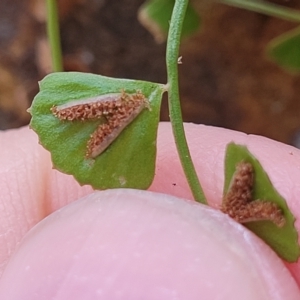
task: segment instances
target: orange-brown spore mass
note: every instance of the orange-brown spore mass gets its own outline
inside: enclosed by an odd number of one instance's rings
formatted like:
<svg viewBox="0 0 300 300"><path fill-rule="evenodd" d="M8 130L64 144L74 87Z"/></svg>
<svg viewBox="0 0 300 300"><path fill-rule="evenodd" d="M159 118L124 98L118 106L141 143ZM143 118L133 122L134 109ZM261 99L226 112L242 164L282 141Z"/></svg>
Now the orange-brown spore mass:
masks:
<svg viewBox="0 0 300 300"><path fill-rule="evenodd" d="M235 174L234 175L228 192L223 199L221 210L240 223L262 220L269 220L275 223L279 228L285 225L285 219L281 209L273 202L258 199L253 201L252 197L252 193L254 181L254 171L252 165L246 162L242 162L237 165Z"/></svg>
<svg viewBox="0 0 300 300"><path fill-rule="evenodd" d="M134 94L129 94L122 92L121 94L114 96L103 97L98 101L94 101L98 98L91 98L91 102L89 103L84 99L85 103L80 103L75 105L71 105L63 108L55 106L51 108L52 113L61 120L73 121L78 120L83 121L93 119L103 119L104 123L100 124L97 128L91 135L87 143L86 158L94 158L104 151L128 124L145 108L150 109L148 101L142 93L138 92Z"/></svg>
<svg viewBox="0 0 300 300"><path fill-rule="evenodd" d="M137 93L132 95L122 93L122 95L114 107L107 111L105 115L107 122L104 124L99 125L95 132L91 136L87 144L86 157L95 157L105 150L120 133L145 107L149 105L145 98L141 93Z"/></svg>
<svg viewBox="0 0 300 300"><path fill-rule="evenodd" d="M149 107L148 101L142 93L138 92L134 94L128 94L124 92L115 97L109 96L100 100L99 101L81 104L78 99L79 104L69 106L62 108L58 106L54 106L50 109L54 115L61 120L65 120L70 121L79 120L83 121L91 119L95 119L109 116L117 113L118 114L126 113L130 109L140 106L142 103L145 107Z"/></svg>

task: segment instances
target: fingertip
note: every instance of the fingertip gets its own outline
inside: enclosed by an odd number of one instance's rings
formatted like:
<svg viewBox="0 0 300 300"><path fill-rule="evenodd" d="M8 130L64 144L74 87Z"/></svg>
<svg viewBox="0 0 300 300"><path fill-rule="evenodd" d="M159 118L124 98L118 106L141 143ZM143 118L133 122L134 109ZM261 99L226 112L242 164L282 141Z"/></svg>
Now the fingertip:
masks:
<svg viewBox="0 0 300 300"><path fill-rule="evenodd" d="M246 229L219 212L206 206L166 195L134 190L111 190L92 194L54 213L34 228L27 236L7 266L0 283L0 299L56 299L146 299L212 299L275 299L299 299L300 294L297 285L279 258L262 242Z"/></svg>

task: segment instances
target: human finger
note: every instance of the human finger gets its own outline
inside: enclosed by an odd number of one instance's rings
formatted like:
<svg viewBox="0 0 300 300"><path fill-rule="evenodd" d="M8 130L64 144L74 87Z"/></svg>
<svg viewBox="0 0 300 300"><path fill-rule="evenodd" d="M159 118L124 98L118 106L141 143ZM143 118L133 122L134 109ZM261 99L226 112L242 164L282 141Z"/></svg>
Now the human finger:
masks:
<svg viewBox="0 0 300 300"><path fill-rule="evenodd" d="M282 262L268 246L242 226L218 211L198 203L177 198L168 195L128 189L97 192L66 206L50 215L31 230L9 262L0 281L0 299L20 300L51 299L55 300L76 299L127 299L164 299L222 299L226 300L281 299L298 300L300 296L299 288Z"/></svg>

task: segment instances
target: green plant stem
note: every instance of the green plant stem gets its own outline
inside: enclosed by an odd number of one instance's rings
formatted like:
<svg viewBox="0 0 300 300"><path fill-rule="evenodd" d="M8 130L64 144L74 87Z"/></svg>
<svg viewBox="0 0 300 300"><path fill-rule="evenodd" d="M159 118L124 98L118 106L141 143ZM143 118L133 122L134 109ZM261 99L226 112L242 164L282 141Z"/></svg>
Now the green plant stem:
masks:
<svg viewBox="0 0 300 300"><path fill-rule="evenodd" d="M63 71L62 62L62 57L60 41L59 22L58 18L57 5L56 0L47 0L47 32L50 45L51 52L52 58L52 63L53 71L56 72Z"/></svg>
<svg viewBox="0 0 300 300"><path fill-rule="evenodd" d="M178 79L178 63L180 40L182 27L186 10L188 4L188 0L176 0L173 11L168 35L166 55L166 60L168 79L168 98L170 118L176 145L184 172L194 197L196 201L206 204L207 202L199 181L196 171L191 158L185 135L182 118L179 94Z"/></svg>
<svg viewBox="0 0 300 300"><path fill-rule="evenodd" d="M294 22L300 22L300 12L294 9L286 8L280 5L277 5L272 3L268 3L264 1L252 0L217 0L221 3L252 11L279 18L289 21Z"/></svg>

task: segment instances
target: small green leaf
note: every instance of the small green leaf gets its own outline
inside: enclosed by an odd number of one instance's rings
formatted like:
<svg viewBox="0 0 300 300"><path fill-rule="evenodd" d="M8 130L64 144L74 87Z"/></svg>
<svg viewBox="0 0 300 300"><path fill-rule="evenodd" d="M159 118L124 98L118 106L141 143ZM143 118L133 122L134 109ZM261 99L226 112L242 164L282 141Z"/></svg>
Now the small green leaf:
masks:
<svg viewBox="0 0 300 300"><path fill-rule="evenodd" d="M252 231L265 241L279 256L289 262L296 262L300 254L300 250L298 242L298 233L294 226L295 218L289 209L284 198L279 194L273 186L268 176L257 159L251 154L245 146L237 145L231 142L227 147L225 161L225 173L224 196L228 192L231 181L236 169L236 165L240 162L249 162L253 166L255 179L254 177L253 199L265 200L274 202L282 211L286 220L286 222L284 226L280 228L270 221L257 221L249 222L244 224L248 229Z"/></svg>
<svg viewBox="0 0 300 300"><path fill-rule="evenodd" d="M89 184L98 189L119 188L117 187L147 189L152 182L154 176L156 153L156 138L159 118L161 98L164 91L163 85L148 82L120 79L114 79L98 75L73 72L67 73L54 73L47 76L40 82L40 91L35 98L29 111L32 115L30 126L39 136L40 143L51 152L54 167L62 172L73 175L80 184ZM128 94L140 91L149 100L150 110L145 109L129 124L106 150L94 159L85 158L87 142L91 135L103 120L63 121L54 116L51 111L51 107L64 104L74 100L80 100L102 95L121 92L123 90Z"/></svg>
<svg viewBox="0 0 300 300"><path fill-rule="evenodd" d="M149 0L141 6L138 16L141 23L144 26L149 30L154 37L157 42L162 42L166 39L168 32L169 28L169 24L174 6L175 0ZM182 37L190 35L199 29L200 25L200 17L189 3L187 9L183 26L182 31Z"/></svg>
<svg viewBox="0 0 300 300"><path fill-rule="evenodd" d="M272 40L269 44L267 48L267 55L277 63L281 66L292 72L300 72L300 27L299 27L282 35Z"/></svg>

